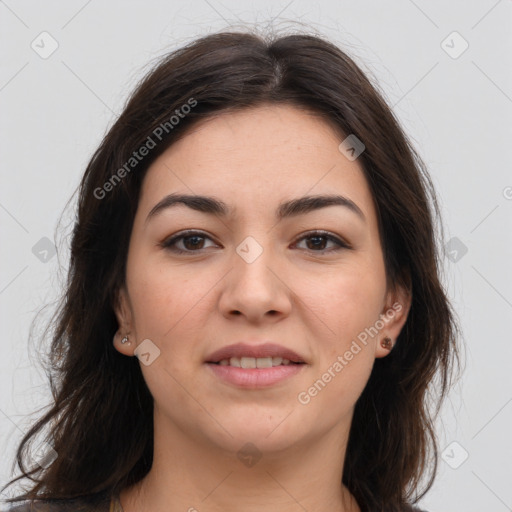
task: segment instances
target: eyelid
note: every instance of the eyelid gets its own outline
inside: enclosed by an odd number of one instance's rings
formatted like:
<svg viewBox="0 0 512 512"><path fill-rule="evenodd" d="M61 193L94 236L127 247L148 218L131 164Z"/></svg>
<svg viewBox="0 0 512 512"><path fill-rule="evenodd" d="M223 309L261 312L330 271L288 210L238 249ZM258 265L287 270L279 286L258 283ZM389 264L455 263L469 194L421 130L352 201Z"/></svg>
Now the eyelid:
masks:
<svg viewBox="0 0 512 512"><path fill-rule="evenodd" d="M158 244L162 248L178 253L184 253L191 254L195 252L200 253L201 250L194 251L177 249L172 247L172 244L184 238L195 236L197 236L214 241L213 237L207 233L199 230L193 229L188 229L174 234L167 238L162 242Z"/></svg>
<svg viewBox="0 0 512 512"><path fill-rule="evenodd" d="M294 240L292 246L309 237L318 236L322 236L333 242L337 245L337 248L328 250L326 249L315 251L316 250L301 249L307 252L320 255L338 251L344 249L352 249L352 246L343 238L329 231L318 229L313 229L302 233ZM214 241L216 243L212 236L203 231L194 229L188 229L174 234L157 245L163 248L179 254L187 254L200 253L205 249L191 250L183 250L171 246L176 242L184 238L196 236Z"/></svg>
<svg viewBox="0 0 512 512"><path fill-rule="evenodd" d="M343 238L329 231L320 229L315 229L302 233L295 239L294 244L306 238L311 237L315 235L319 236L323 236L337 245L339 249L352 249L352 246ZM329 250L314 251L310 250L309 252L323 254L321 253L326 253L333 252L333 249Z"/></svg>

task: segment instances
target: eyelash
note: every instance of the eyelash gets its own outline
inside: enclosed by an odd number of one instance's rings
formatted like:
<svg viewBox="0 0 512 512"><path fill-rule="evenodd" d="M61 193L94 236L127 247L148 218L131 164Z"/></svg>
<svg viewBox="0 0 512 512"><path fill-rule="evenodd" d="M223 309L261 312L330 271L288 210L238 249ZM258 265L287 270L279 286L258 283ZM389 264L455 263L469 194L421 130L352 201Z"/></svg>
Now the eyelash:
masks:
<svg viewBox="0 0 512 512"><path fill-rule="evenodd" d="M158 245L177 254L186 254L199 253L204 249L192 250L185 250L176 248L175 243L183 239L195 236L211 240L212 239L203 232L192 230L188 230L175 235ZM351 249L351 247L345 242L327 231L317 230L315 231L309 232L303 235L294 242L294 244L308 238L319 237L323 237L330 241L334 242L338 247L333 249L323 249L318 251L307 249L306 250L313 253L317 253L336 252L343 249Z"/></svg>

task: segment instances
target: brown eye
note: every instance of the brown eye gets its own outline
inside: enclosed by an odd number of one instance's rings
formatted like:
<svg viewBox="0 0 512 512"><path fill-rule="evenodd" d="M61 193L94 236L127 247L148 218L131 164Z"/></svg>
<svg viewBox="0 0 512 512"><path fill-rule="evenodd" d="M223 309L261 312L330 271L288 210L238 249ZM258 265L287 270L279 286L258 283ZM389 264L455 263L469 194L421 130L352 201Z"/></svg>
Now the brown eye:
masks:
<svg viewBox="0 0 512 512"><path fill-rule="evenodd" d="M160 244L162 247L176 253L187 253L198 252L205 248L204 244L207 239L211 240L211 238L200 232L192 231L188 231L174 236ZM181 243L181 247L177 246Z"/></svg>
<svg viewBox="0 0 512 512"><path fill-rule="evenodd" d="M206 240L213 240L204 233L196 231L188 231L177 234L160 244L164 248L178 254L198 252L208 248L205 244ZM305 250L317 253L327 253L344 249L351 249L349 245L331 233L322 231L315 231L307 234L298 239L295 245L302 241L306 241L306 245ZM334 244L334 246L328 247L329 243Z"/></svg>
<svg viewBox="0 0 512 512"><path fill-rule="evenodd" d="M314 252L330 252L339 250L343 248L350 249L349 245L344 242L337 237L327 232L319 231L315 231L301 237L297 242L306 241L306 250ZM329 242L333 242L334 247L330 249L325 248Z"/></svg>
<svg viewBox="0 0 512 512"><path fill-rule="evenodd" d="M183 243L186 249L188 250L201 249L204 244L204 237L203 237L196 235L190 235L192 236L188 236L182 237Z"/></svg>

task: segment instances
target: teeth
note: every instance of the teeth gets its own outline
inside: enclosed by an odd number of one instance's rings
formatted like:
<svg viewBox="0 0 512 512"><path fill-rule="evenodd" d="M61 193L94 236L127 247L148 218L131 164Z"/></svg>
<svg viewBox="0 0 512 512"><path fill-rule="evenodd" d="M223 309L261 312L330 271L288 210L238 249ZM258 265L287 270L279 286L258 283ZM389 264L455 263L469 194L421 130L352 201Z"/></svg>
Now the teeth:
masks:
<svg viewBox="0 0 512 512"><path fill-rule="evenodd" d="M219 361L219 365L225 366L229 365L235 367L239 367L248 369L255 368L268 368L281 365L288 365L292 364L290 360L285 358L277 357L264 357L260 358L248 357L232 357L232 358Z"/></svg>
<svg viewBox="0 0 512 512"><path fill-rule="evenodd" d="M240 366L243 368L256 368L257 359L249 357L243 357L241 358L240 359Z"/></svg>

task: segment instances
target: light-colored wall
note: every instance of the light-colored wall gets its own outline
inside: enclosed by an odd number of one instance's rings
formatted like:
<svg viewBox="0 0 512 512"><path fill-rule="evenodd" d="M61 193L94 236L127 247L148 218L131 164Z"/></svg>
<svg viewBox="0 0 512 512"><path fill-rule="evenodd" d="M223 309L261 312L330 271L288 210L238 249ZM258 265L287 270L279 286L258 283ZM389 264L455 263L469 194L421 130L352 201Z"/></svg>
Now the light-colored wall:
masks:
<svg viewBox="0 0 512 512"><path fill-rule="evenodd" d="M429 168L441 200L449 246L445 260L446 283L464 329L467 358L466 373L443 410L438 427L443 453L437 483L420 504L430 512L458 511L471 512L512 510L512 439L511 330L512 307L512 167L511 163L512 79L512 4L510 0L453 1L399 0L392 2L327 0L244 1L228 0L161 1L90 1L46 2L9 0L0 3L0 130L1 146L0 231L0 321L2 356L0 360L0 484L10 477L14 447L28 427L29 415L50 397L36 353L26 345L30 323L45 301L55 299L67 268L67 239L74 213L69 207L55 241L54 235L58 217L75 189L88 160L150 59L205 33L257 21L263 26L273 17L275 26L301 27L299 22L342 45L378 82ZM58 255L51 253L54 242L60 247Z"/></svg>

